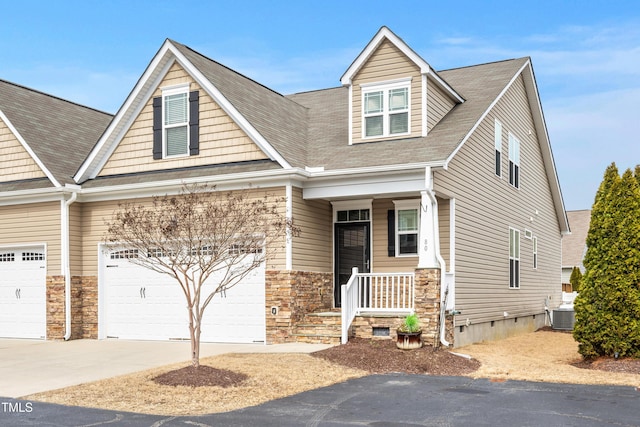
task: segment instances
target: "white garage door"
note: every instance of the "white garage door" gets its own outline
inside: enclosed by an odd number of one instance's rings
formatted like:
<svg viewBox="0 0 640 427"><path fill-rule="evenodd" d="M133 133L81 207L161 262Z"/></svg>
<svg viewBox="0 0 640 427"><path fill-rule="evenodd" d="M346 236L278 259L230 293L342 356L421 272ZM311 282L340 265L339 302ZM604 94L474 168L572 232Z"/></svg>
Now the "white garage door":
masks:
<svg viewBox="0 0 640 427"><path fill-rule="evenodd" d="M104 301L104 324L105 332L102 336L126 339L162 340L189 339L188 318L186 299L178 283L170 276L154 272L130 262L130 258L137 257L138 253L132 250L112 250L104 255L101 283ZM223 294L218 294L205 310L202 327L201 342L225 342L242 343L265 342L265 288L264 267L255 270L241 283L228 290ZM205 288L213 287L216 280L215 276L206 283Z"/></svg>
<svg viewBox="0 0 640 427"><path fill-rule="evenodd" d="M0 249L0 337L9 338L31 338L44 339L46 334L46 271L44 246Z"/></svg>

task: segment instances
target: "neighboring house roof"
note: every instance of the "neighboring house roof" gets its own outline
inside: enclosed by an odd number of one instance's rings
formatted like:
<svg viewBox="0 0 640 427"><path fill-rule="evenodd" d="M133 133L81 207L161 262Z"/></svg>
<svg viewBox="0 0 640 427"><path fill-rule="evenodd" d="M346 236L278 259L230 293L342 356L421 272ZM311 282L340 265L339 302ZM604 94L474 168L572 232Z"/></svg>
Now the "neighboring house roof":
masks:
<svg viewBox="0 0 640 427"><path fill-rule="evenodd" d="M591 215L591 210L579 210L577 211L567 211L567 214L571 228L571 234L563 237L562 242L562 268L572 268L576 266L581 267L586 249L586 240L589 228Z"/></svg>
<svg viewBox="0 0 640 427"><path fill-rule="evenodd" d="M0 191L14 191L65 185L74 183L72 175L84 160L88 151L100 136L111 119L112 115L83 106L37 91L5 81L0 80L0 115L23 146L46 175L47 179L28 180L0 184Z"/></svg>

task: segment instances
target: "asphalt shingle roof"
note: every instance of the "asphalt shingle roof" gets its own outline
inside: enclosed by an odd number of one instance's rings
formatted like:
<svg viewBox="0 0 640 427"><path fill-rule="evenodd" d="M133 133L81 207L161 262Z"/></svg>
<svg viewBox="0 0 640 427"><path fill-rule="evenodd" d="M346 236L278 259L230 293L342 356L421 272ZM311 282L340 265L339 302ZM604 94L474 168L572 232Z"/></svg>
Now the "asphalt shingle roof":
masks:
<svg viewBox="0 0 640 427"><path fill-rule="evenodd" d="M109 114L77 104L12 83L0 80L0 108L28 145L60 184L73 183L72 176L79 167L112 118ZM54 185L49 181L38 180L11 184L12 189L29 189Z"/></svg>

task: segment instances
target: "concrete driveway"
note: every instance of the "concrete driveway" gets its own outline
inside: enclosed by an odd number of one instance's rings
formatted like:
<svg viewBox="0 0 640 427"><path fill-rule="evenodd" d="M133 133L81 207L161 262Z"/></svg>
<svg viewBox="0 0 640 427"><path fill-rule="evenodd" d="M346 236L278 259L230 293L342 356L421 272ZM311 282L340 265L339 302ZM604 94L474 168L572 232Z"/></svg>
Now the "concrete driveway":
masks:
<svg viewBox="0 0 640 427"><path fill-rule="evenodd" d="M100 340L45 341L33 340L0 339L0 396L15 398L31 394L103 379L178 362L190 361L190 343L186 341L171 341L167 342L153 341ZM308 353L329 347L328 345L300 344L277 344L273 345L255 344L225 344L201 343L201 358L225 353L294 352Z"/></svg>

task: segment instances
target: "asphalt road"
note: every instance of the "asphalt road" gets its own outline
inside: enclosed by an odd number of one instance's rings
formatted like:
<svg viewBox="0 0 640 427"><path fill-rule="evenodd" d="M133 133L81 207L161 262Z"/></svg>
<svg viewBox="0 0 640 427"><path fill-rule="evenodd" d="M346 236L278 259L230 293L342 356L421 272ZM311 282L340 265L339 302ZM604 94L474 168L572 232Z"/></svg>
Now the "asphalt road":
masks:
<svg viewBox="0 0 640 427"><path fill-rule="evenodd" d="M202 426L578 426L640 426L640 389L632 387L555 384L517 381L493 382L484 379L476 380L464 377L443 377L416 375L392 374L365 377L269 402L261 405L227 413L199 416L172 417L126 413L0 398L0 426L62 426L66 427L123 426L145 427Z"/></svg>

